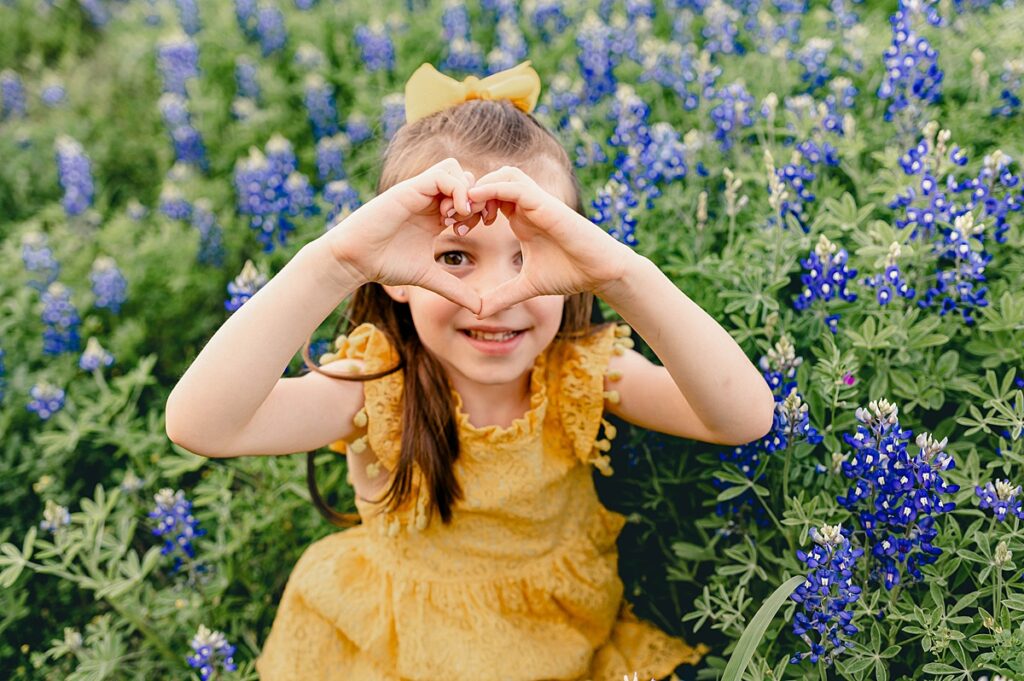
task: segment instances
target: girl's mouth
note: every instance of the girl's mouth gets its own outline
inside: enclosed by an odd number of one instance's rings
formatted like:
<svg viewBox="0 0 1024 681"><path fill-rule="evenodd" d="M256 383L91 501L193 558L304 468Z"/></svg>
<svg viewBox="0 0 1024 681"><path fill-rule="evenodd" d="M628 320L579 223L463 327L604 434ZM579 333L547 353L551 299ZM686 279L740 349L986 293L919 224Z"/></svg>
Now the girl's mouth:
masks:
<svg viewBox="0 0 1024 681"><path fill-rule="evenodd" d="M518 346L527 330L522 330L514 332L499 334L484 334L463 329L461 333L465 336L469 343L485 354L499 355L509 353Z"/></svg>

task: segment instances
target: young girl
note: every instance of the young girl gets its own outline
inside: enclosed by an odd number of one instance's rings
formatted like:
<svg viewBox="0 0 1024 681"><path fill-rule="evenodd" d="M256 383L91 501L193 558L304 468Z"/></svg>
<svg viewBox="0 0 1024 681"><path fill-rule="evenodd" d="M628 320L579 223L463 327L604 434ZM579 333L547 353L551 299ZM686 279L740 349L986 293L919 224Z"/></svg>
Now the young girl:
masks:
<svg viewBox="0 0 1024 681"><path fill-rule="evenodd" d="M617 681L627 675L664 679L697 664L710 648L702 643L693 646L634 616L618 575L616 539L626 519L598 502L590 466L612 475L608 452L615 431L603 410L646 429L723 444L745 443L763 436L771 426L774 398L759 372L730 336L652 263L584 217L580 186L565 150L531 115L541 84L529 62L486 78L455 81L424 63L406 85L407 122L389 142L376 196L300 252L217 331L176 386L166 406L170 439L195 452L214 457L295 453L327 446L347 457L360 523L309 545L290 573L273 625L255 665L263 681L310 680L415 681ZM351 294L348 317L356 326L338 338L330 355L303 377L279 378L298 347ZM588 327L596 293L627 322ZM635 329L665 365L657 366L631 348Z"/></svg>

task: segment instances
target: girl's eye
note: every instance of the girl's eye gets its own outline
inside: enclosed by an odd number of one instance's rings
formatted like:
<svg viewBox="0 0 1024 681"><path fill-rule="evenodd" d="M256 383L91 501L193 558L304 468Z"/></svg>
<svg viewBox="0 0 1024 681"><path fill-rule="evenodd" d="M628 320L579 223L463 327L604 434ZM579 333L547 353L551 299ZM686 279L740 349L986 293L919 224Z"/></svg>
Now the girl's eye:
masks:
<svg viewBox="0 0 1024 681"><path fill-rule="evenodd" d="M441 254L438 258L446 258L447 256L456 255L460 257L465 257L464 253L460 251L449 251ZM444 264L449 265L461 264L459 263L453 263L446 261L445 260Z"/></svg>

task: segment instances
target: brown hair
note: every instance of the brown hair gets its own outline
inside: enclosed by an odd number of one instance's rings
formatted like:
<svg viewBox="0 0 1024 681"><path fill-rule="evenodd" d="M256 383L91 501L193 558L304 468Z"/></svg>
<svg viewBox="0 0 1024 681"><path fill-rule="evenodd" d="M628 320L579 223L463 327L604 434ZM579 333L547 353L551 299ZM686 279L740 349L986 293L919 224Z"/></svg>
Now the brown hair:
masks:
<svg viewBox="0 0 1024 681"><path fill-rule="evenodd" d="M375 325L388 338L400 357L397 365L385 371L341 377L320 370L309 358L310 335L301 353L309 370L343 380L369 381L404 369L401 450L394 479L383 499L389 500L389 511L397 510L411 494L412 462L418 463L429 495L428 518L436 508L445 524L450 523L453 503L462 498L462 491L454 475L453 464L459 455L458 427L448 378L440 362L421 345L407 304L394 301L379 283L371 282L354 291L342 321L347 321L346 332L367 321ZM474 160L463 168L489 172L488 163L518 166L533 177L552 166L563 171L572 182L572 209L584 216L580 184L570 160L559 140L531 115L515 107L510 101L472 99L400 127L384 150L377 194L449 157ZM561 322L555 340L578 338L605 327L590 328L594 296L589 291L566 296ZM328 521L343 528L360 523L359 514L342 514L329 507L320 496L315 479L315 451L309 451L307 461L307 482L314 505Z"/></svg>

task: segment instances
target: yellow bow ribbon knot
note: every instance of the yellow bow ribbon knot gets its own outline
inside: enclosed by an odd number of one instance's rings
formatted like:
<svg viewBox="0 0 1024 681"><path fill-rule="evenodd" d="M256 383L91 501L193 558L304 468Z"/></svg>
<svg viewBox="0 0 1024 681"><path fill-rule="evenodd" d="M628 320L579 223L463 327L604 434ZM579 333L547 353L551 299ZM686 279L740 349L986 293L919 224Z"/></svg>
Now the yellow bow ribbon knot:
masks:
<svg viewBox="0 0 1024 681"><path fill-rule="evenodd" d="M471 75L459 81L438 71L432 64L424 62L412 75L405 85L406 124L412 123L421 118L471 99L508 99L519 109L528 113L532 112L538 100L541 87L539 75L530 65L531 61L527 60L518 65L483 78Z"/></svg>

